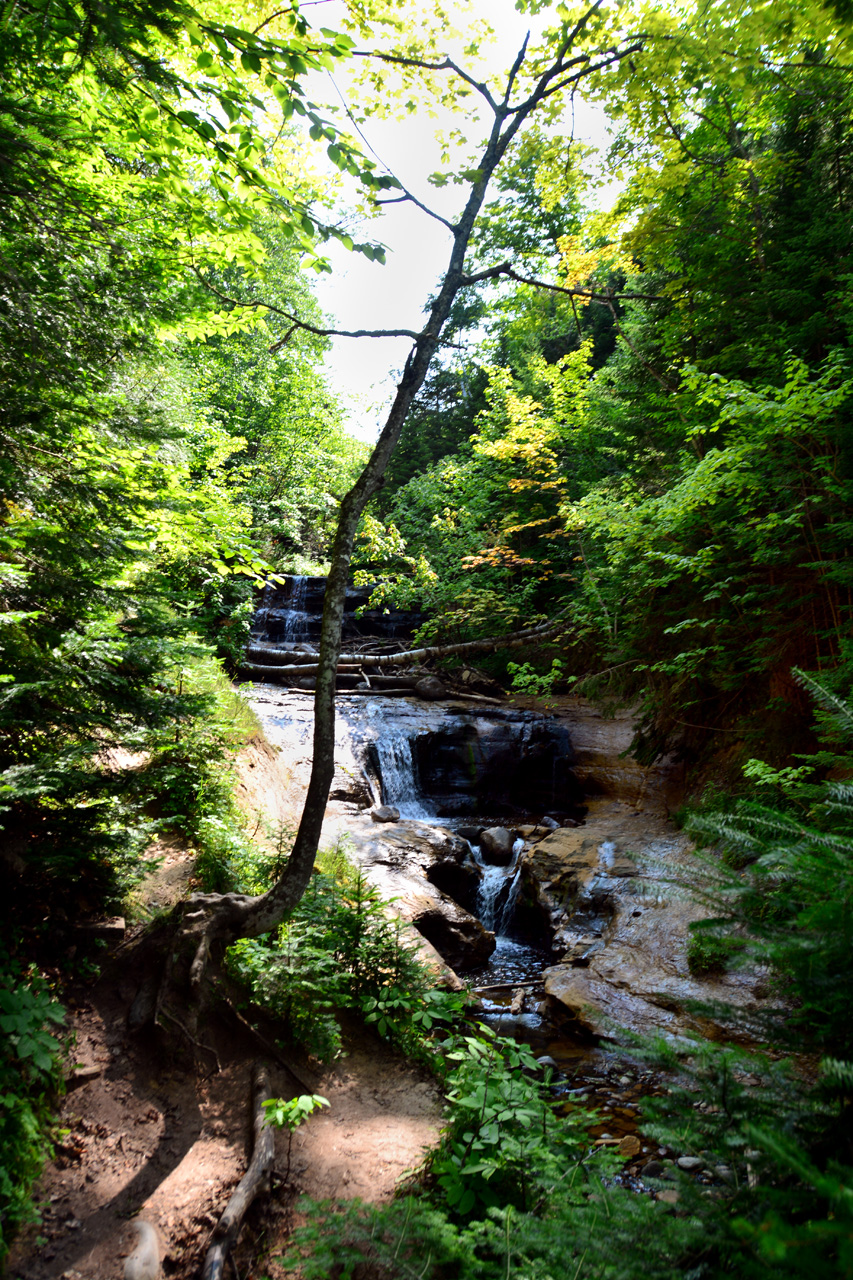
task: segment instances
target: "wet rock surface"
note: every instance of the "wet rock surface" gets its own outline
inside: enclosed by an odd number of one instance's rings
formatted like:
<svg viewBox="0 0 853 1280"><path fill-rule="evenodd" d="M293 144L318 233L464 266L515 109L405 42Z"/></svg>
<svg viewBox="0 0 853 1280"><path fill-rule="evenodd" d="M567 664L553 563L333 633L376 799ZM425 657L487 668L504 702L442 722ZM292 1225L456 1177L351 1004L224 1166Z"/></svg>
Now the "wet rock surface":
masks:
<svg viewBox="0 0 853 1280"><path fill-rule="evenodd" d="M482 854L485 861L495 866L505 866L509 864L512 858L515 839L515 833L503 827L492 827L483 830L479 837Z"/></svg>
<svg viewBox="0 0 853 1280"><path fill-rule="evenodd" d="M688 972L689 923L706 915L684 886L698 871L689 841L667 819L682 797L680 770L669 761L647 770L622 754L630 744L634 723L628 711L609 718L580 699L560 699L543 715L532 706L473 710L448 700L433 703L377 697L338 699L336 802L328 812L328 840L348 832L354 856L377 886L454 970L476 970L495 948L494 935L476 917L495 919L515 940L524 939L546 953L538 966L551 1015L579 1034L608 1037L620 1028L679 1036L697 1030L716 1037L722 1033L710 1014L688 1011L692 1001L723 1001L741 1011L746 1028L761 1002L756 974L737 973L698 980ZM258 686L254 702L269 737L280 744L296 772L309 770L312 703L273 686ZM504 868L490 866L486 832L497 827L526 841L519 860ZM401 813L400 823L388 826L370 821L364 791L373 803L392 803ZM517 968L517 943L499 937L513 984L535 976ZM507 877L484 915L484 881L506 872ZM452 810L472 818L445 819L459 834L437 827L443 806ZM482 984L505 981L484 971L475 979ZM480 847L483 866L471 857L471 844ZM505 909L512 892L519 893L511 913ZM537 769L540 777L536 788L526 785ZM502 825L500 804L513 815ZM581 805L578 778L589 795Z"/></svg>
<svg viewBox="0 0 853 1280"><path fill-rule="evenodd" d="M463 972L483 964L495 949L494 934L440 886L444 885L462 889L463 895L476 896L479 874L467 842L452 832L413 822L378 829L357 818L347 824L354 856L384 897L394 899L395 908L427 940L454 971Z"/></svg>
<svg viewBox="0 0 853 1280"><path fill-rule="evenodd" d="M690 1012L691 1002L721 1002L736 1007L747 1025L761 1007L756 974L735 973L697 979L690 974L686 959L690 923L708 914L686 891L686 881L697 873L689 840L658 815L640 814L616 799L593 800L585 826L575 831L561 830L545 838L522 861L528 895L551 921L561 960L544 971L545 992L581 1027L597 1035L612 1035L618 1028L680 1036L696 1030L716 1038L721 1033L710 1013Z"/></svg>

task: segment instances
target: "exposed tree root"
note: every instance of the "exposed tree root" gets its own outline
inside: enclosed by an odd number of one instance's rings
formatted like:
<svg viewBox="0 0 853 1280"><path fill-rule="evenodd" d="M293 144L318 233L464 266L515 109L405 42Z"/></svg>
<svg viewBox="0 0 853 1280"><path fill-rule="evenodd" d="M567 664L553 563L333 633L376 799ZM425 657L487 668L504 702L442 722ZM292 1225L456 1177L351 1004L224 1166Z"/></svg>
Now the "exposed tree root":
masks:
<svg viewBox="0 0 853 1280"><path fill-rule="evenodd" d="M252 1156L246 1173L238 1185L212 1234L202 1273L202 1280L222 1280L225 1264L236 1242L246 1213L260 1191L267 1190L274 1161L274 1130L267 1125L263 1105L271 1096L268 1074L265 1066L256 1063L253 1074L253 1123L254 1143Z"/></svg>

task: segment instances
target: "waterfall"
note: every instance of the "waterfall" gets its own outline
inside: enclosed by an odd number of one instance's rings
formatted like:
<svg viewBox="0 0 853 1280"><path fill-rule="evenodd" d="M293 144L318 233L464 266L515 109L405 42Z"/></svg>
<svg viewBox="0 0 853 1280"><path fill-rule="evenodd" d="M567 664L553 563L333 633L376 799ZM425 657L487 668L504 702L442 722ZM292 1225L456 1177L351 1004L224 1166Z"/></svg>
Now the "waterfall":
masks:
<svg viewBox="0 0 853 1280"><path fill-rule="evenodd" d="M518 861L525 842L519 838L514 842L512 860L508 866L496 866L483 862L479 845L471 845L476 860L482 871L482 877L478 898L478 914L484 926L498 935L503 934L510 923L521 880L521 872Z"/></svg>
<svg viewBox="0 0 853 1280"><path fill-rule="evenodd" d="M282 620L283 627L281 641L285 643L293 643L308 638L310 628L309 617L306 611L305 604L309 578L302 575L292 575L290 579L291 589L287 608L284 612Z"/></svg>
<svg viewBox="0 0 853 1280"><path fill-rule="evenodd" d="M369 747L379 778L383 803L397 808L403 818L434 821L434 814L425 802L418 782L416 762L412 747L412 740L406 737L381 734Z"/></svg>

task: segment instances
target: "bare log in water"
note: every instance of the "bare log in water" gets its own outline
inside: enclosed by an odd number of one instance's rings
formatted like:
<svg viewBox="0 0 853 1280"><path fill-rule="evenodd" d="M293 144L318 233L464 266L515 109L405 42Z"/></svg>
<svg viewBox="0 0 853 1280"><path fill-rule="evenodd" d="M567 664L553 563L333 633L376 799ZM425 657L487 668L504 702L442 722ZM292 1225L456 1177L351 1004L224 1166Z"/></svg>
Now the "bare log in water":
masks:
<svg viewBox="0 0 853 1280"><path fill-rule="evenodd" d="M274 1162L274 1130L266 1125L266 1115L263 1105L271 1096L268 1074L265 1066L257 1065L254 1072L253 1113L254 1147L252 1157L246 1173L240 1182L214 1230L203 1268L202 1280L221 1280L226 1260L235 1244L246 1213L259 1192L265 1187Z"/></svg>

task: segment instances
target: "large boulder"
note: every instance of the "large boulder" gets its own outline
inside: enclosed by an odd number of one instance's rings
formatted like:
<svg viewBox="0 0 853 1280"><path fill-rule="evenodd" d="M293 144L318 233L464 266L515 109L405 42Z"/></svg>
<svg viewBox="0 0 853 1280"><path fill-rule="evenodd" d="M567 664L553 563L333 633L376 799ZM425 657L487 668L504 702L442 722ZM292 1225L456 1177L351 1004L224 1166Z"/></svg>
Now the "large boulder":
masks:
<svg viewBox="0 0 853 1280"><path fill-rule="evenodd" d="M494 934L485 928L476 916L455 898L456 893L473 907L481 874L472 857L468 843L453 832L416 822L408 822L378 827L362 818L348 819L347 829L352 841L352 856L384 897L393 900L394 909L432 945L451 969L457 972L479 967L488 959L495 947Z"/></svg>

